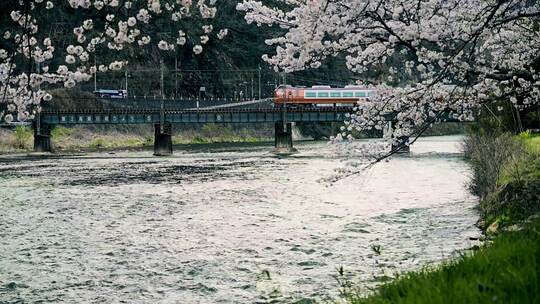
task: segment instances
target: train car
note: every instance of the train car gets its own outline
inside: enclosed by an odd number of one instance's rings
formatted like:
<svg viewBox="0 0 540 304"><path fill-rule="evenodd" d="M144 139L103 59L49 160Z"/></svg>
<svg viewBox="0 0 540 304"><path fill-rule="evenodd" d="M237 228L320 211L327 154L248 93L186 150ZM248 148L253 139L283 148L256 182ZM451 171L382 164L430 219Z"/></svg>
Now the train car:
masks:
<svg viewBox="0 0 540 304"><path fill-rule="evenodd" d="M340 105L350 106L360 101L368 101L373 92L373 90L368 89L357 86L346 86L343 88L333 88L329 86L314 86L309 88L301 87L294 87L289 85L287 86L281 86L276 89L274 93L274 103L277 105L281 105L285 103L293 105L327 106Z"/></svg>
<svg viewBox="0 0 540 304"><path fill-rule="evenodd" d="M95 96L102 98L113 99L125 99L128 97L127 92L127 90L112 90L101 89L94 91Z"/></svg>

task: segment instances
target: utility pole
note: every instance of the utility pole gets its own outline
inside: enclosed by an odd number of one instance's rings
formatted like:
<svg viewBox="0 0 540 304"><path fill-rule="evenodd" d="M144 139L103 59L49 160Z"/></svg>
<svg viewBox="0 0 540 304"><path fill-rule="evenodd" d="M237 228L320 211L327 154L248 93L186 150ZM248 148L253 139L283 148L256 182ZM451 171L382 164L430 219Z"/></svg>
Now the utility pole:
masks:
<svg viewBox="0 0 540 304"><path fill-rule="evenodd" d="M161 83L161 95L160 114L160 132L163 133L164 133L164 64L162 59L160 62Z"/></svg>
<svg viewBox="0 0 540 304"><path fill-rule="evenodd" d="M125 86L126 94L125 98L127 99L128 97L128 71L126 66L125 75Z"/></svg>
<svg viewBox="0 0 540 304"><path fill-rule="evenodd" d="M164 99L164 63L162 59L160 62L160 92L162 100Z"/></svg>
<svg viewBox="0 0 540 304"><path fill-rule="evenodd" d="M40 116L41 110L39 110L36 116L37 123L36 124L36 129L37 135L41 135L41 114ZM41 74L40 71L41 71L41 67L39 62L36 62L36 74ZM41 89L41 85L39 85L38 88L39 91Z"/></svg>
<svg viewBox="0 0 540 304"><path fill-rule="evenodd" d="M287 93L286 86L287 88L286 82L287 84L286 77L286 72L282 72L283 84L283 90L284 102L282 106L283 124L283 130L287 130L287 97L288 99Z"/></svg>
<svg viewBox="0 0 540 304"><path fill-rule="evenodd" d="M178 64L177 55L175 52L175 99L178 99L178 68Z"/></svg>
<svg viewBox="0 0 540 304"><path fill-rule="evenodd" d="M97 90L97 69L98 69L96 61L96 56L94 52L94 65L95 69L94 76L94 92L98 91Z"/></svg>
<svg viewBox="0 0 540 304"><path fill-rule="evenodd" d="M261 100L261 68L259 64L258 71L258 99Z"/></svg>

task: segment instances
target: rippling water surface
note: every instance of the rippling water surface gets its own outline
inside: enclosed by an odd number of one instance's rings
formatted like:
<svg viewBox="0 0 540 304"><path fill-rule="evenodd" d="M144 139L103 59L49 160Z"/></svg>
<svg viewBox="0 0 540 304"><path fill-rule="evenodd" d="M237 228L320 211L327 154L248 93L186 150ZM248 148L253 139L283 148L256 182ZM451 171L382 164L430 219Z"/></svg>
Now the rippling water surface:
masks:
<svg viewBox="0 0 540 304"><path fill-rule="evenodd" d="M77 156L35 158L6 156L0 159L0 302L24 302L235 303L286 303L303 298L324 299L338 296L337 269L343 267L351 280L366 288L374 286L382 277L413 269L450 257L455 250L470 247L474 243L468 239L479 234L474 225L477 215L474 209L476 199L466 191L469 169L459 156L459 137L436 137L423 139L414 145L411 156L396 157L365 172L328 185L319 181L344 164L325 143L298 143L299 154L285 158L274 157L268 145L211 145L177 148L172 158L152 158L149 151L86 154ZM373 247L381 247L380 255L375 254Z"/></svg>

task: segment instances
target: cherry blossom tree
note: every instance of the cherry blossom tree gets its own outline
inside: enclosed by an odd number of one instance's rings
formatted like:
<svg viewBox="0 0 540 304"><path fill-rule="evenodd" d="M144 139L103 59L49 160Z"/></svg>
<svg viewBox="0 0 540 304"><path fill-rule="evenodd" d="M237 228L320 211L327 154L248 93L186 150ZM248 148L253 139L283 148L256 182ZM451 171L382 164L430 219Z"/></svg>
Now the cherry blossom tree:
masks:
<svg viewBox="0 0 540 304"><path fill-rule="evenodd" d="M396 146L410 144L431 125L449 112L458 120L470 120L482 106L493 102L508 101L519 109L539 103L540 91L540 33L539 29L540 3L535 0L286 0L273 1L274 7L255 0L245 0L237 5L237 9L245 12L245 21L261 26L276 26L283 29L283 35L266 39L267 44L275 46L274 55L264 55L263 59L274 66L277 71L289 72L318 67L328 56L342 56L350 70L364 76L364 84L377 92L369 103L359 104L335 140L351 139L353 130L382 129L388 119L393 122L393 138ZM375 73L381 76L375 79L369 77Z"/></svg>
<svg viewBox="0 0 540 304"><path fill-rule="evenodd" d="M0 121L10 122L16 119L20 121L33 118L41 109L40 103L53 99L47 90L56 86L71 88L81 82L89 80L93 74L110 70L120 70L128 64L125 54L127 49L137 49L145 47L155 47L164 52L187 46L189 41L194 54L198 55L203 51L203 47L212 37L223 39L227 34L227 29L215 29L212 20L216 14L216 0L144 0L139 1L117 0L16 0L1 4L4 13L0 33ZM51 35L51 26L55 17L66 12L76 17L67 20L67 27L71 32L61 38L70 37L68 45L64 46ZM105 50L113 55L107 57L116 59L96 66L92 57L99 50ZM163 25L156 21L165 22L169 31L174 30L173 34L163 35L161 29ZM201 28L193 29L193 18L203 24Z"/></svg>

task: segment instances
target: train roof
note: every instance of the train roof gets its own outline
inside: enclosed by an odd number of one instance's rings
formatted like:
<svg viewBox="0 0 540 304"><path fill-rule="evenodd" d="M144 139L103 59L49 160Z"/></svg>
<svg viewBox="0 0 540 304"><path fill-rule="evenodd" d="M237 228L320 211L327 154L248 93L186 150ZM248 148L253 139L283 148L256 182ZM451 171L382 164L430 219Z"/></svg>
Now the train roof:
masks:
<svg viewBox="0 0 540 304"><path fill-rule="evenodd" d="M339 87L321 86L311 86L313 87L303 88L306 90L367 90L371 91L372 89L367 88L358 86L351 86Z"/></svg>
<svg viewBox="0 0 540 304"><path fill-rule="evenodd" d="M348 85L344 87L334 87L322 85L320 85L309 87L301 86L281 85L275 90L284 89L282 88L293 89L314 90L325 90L329 91L336 90L359 90L368 91L372 91L374 90L369 88L358 86L352 85Z"/></svg>
<svg viewBox="0 0 540 304"><path fill-rule="evenodd" d="M104 89L99 89L93 92L98 93L107 93L111 94L122 93L126 91L127 90L120 90Z"/></svg>

